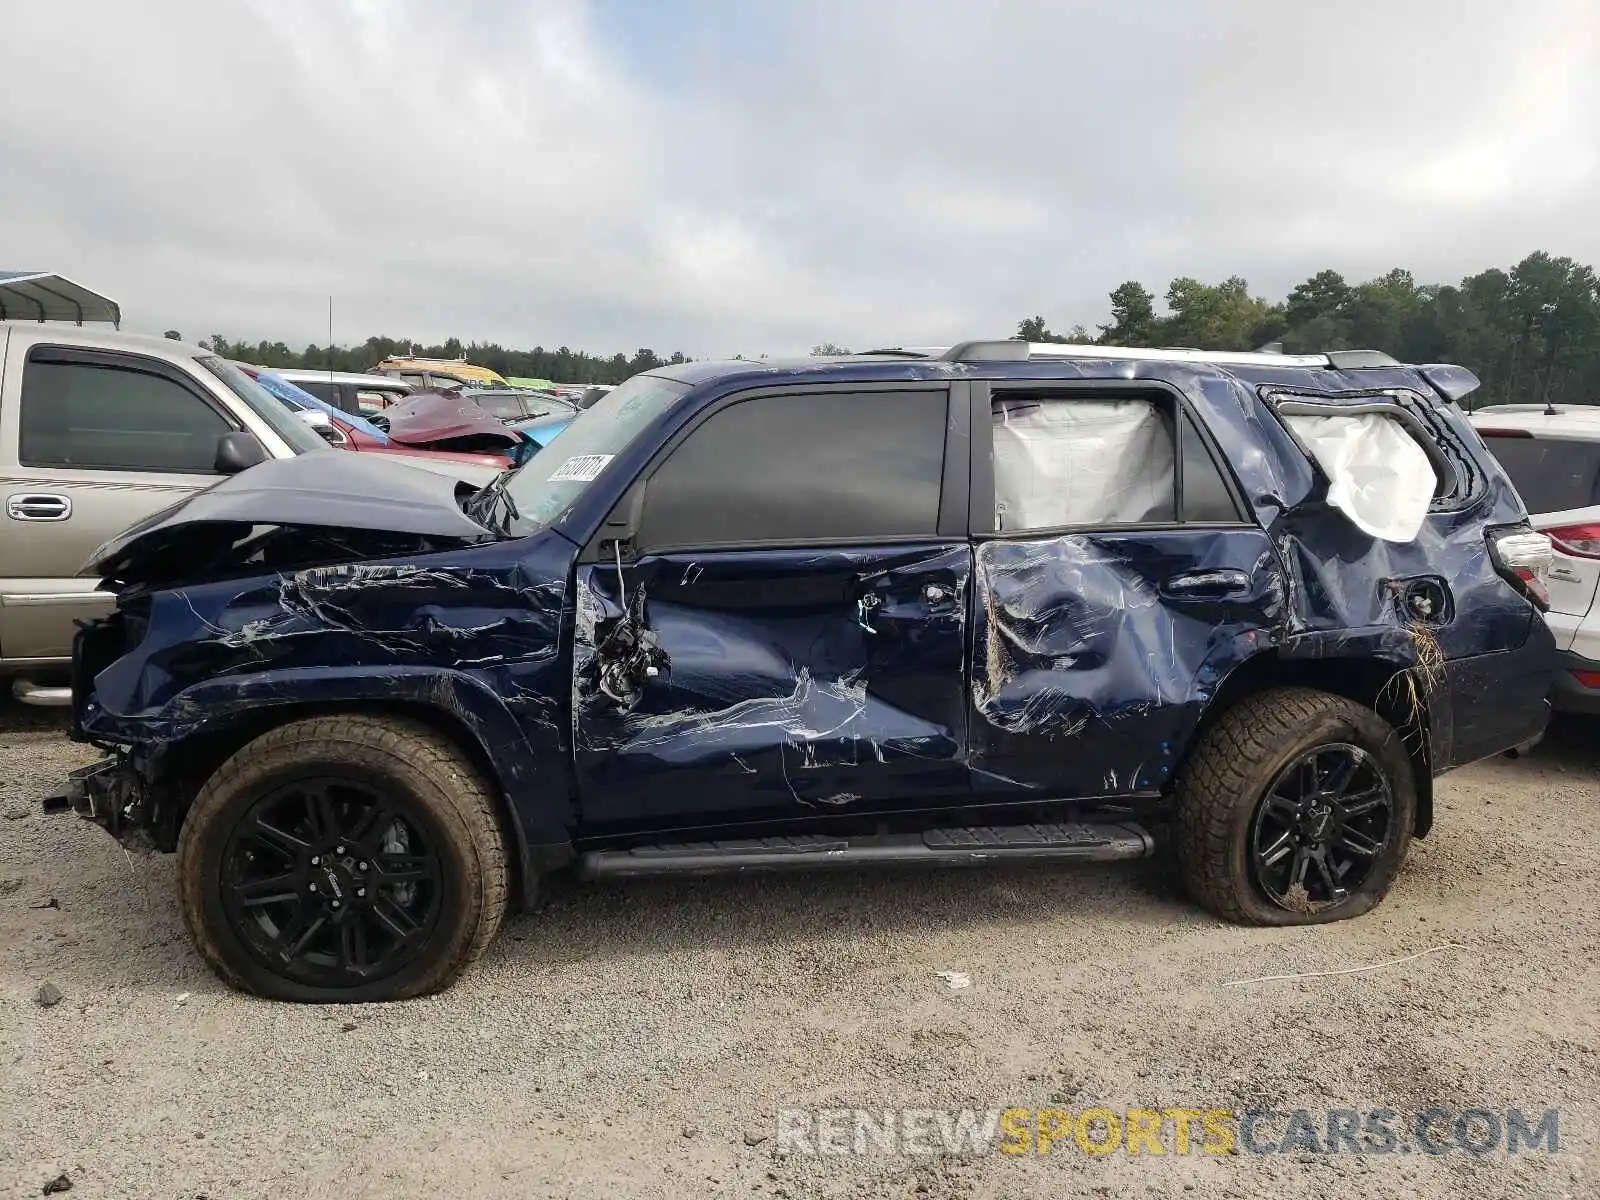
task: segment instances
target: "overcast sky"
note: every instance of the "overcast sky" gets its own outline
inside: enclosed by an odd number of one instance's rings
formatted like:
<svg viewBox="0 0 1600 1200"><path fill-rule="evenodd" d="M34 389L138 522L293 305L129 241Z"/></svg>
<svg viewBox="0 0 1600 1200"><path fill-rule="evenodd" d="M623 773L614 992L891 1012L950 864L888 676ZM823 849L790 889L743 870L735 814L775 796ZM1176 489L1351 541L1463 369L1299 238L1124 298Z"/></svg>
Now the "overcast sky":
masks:
<svg viewBox="0 0 1600 1200"><path fill-rule="evenodd" d="M860 348L1010 335L1020 317L1042 312L1054 328L1106 320L1106 292L1131 277L1162 293L1171 277L1243 275L1269 299L1325 266L1359 280L1401 264L1424 280L1446 280L1544 248L1600 264L1600 6L1593 0L1343 0L1321 4L1252 0L734 0L57 0L16 6L8 16L0 143L0 267L57 270L121 301L129 329L324 342L330 292L341 343L375 334L713 355L800 352L825 339Z"/></svg>

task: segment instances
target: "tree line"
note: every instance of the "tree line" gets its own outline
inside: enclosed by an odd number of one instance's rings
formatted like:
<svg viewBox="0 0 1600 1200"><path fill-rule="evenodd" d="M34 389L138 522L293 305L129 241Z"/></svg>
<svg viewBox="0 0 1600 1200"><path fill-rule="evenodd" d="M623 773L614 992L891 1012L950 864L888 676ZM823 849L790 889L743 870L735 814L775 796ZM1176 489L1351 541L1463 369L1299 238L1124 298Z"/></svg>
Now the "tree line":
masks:
<svg viewBox="0 0 1600 1200"><path fill-rule="evenodd" d="M1275 344L1288 354L1356 348L1382 350L1407 363L1450 362L1473 369L1484 385L1468 401L1475 406L1506 402L1600 403L1600 287L1593 267L1539 251L1507 270L1492 268L1464 278L1457 284L1418 284L1408 270L1400 269L1355 285L1333 270L1322 270L1298 285L1278 304L1251 295L1246 279L1235 276L1213 285L1186 277L1172 280L1165 295L1165 313L1157 313L1156 297L1138 281L1125 281L1110 293L1110 320L1094 333L1079 324L1061 335L1051 331L1041 315L1020 321L1016 336L1028 341L1249 351Z"/></svg>
<svg viewBox="0 0 1600 1200"><path fill-rule="evenodd" d="M264 367L366 372L389 356L458 359L464 355L468 362L490 368L503 376L546 379L562 383L617 384L640 372L688 361L682 352L663 358L650 348L640 348L632 355L597 356L565 347L555 349L509 350L495 343L463 342L453 337L438 345L422 345L411 340L372 336L356 346L320 346L312 343L298 352L282 342L231 341L219 334L200 341L200 345L223 357ZM182 341L180 331L167 330L166 337Z"/></svg>
<svg viewBox="0 0 1600 1200"><path fill-rule="evenodd" d="M1312 275L1276 304L1251 294L1247 280L1236 275L1213 285L1186 276L1170 281L1159 313L1156 296L1138 281L1126 281L1110 292L1110 321L1092 332L1080 324L1058 335L1037 315L1019 322L1015 336L1029 341L1250 351L1271 344L1291 353L1358 348L1382 350L1407 363L1452 362L1471 368L1484 384L1469 400L1476 405L1510 402L1600 403L1600 289L1594 268L1540 250L1508 269L1491 268L1451 284L1420 284L1403 268L1354 285L1331 268ZM566 383L616 384L639 372L688 361L681 352L664 359L649 348L606 356L559 348L508 349L496 343L463 343L455 337L430 347L390 337L371 337L354 346L308 346L297 352L281 342L233 342L216 334L201 344L223 356L264 366L366 371L390 355L469 360L510 377L544 378ZM849 353L842 347L826 341L812 348L816 354Z"/></svg>

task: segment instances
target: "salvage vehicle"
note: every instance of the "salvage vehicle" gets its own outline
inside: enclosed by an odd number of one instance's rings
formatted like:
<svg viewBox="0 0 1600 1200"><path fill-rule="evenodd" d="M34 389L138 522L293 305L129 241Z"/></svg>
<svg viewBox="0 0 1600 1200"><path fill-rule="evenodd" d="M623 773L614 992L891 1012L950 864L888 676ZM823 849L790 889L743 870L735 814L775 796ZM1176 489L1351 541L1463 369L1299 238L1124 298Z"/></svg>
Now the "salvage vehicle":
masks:
<svg viewBox="0 0 1600 1200"><path fill-rule="evenodd" d="M394 436L367 418L346 412L296 386L278 373L246 364L234 364L319 433L332 446L349 451L397 455L413 460L412 464L480 483L486 482L494 473L513 465L516 460L511 454L496 452L467 452L438 448L430 444L412 445Z"/></svg>
<svg viewBox="0 0 1600 1200"><path fill-rule="evenodd" d="M1470 418L1532 512L1532 525L1553 539L1554 558L1549 571L1550 610L1546 619L1557 642L1557 669L1551 702L1558 711L1600 717L1600 406L1509 404L1478 408Z"/></svg>
<svg viewBox="0 0 1600 1200"><path fill-rule="evenodd" d="M109 754L70 779L68 803L121 838L177 852L178 906L203 956L228 983L267 997L368 1002L444 988L490 943L509 903L531 904L548 874L574 865L588 877L878 864L1123 860L1150 855L1164 826L1193 899L1236 923L1292 925L1354 917L1377 905L1433 816L1437 773L1536 740L1546 723L1554 642L1541 616L1551 548L1455 402L1478 382L1458 366L1402 367L1383 353L1232 354L1004 342L795 362L694 362L637 375L578 416L550 449L477 491L359 455L333 477L307 459L266 463L139 524L98 551L93 565L118 607L78 634L72 736Z"/></svg>
<svg viewBox="0 0 1600 1200"><path fill-rule="evenodd" d="M444 392L423 392L369 419L391 439L411 446L433 450L498 456L509 466L522 462L538 447L458 389Z"/></svg>
<svg viewBox="0 0 1600 1200"><path fill-rule="evenodd" d="M207 350L177 342L60 324L0 320L0 475L7 510L0 524L0 677L8 678L14 697L28 704L65 706L71 701L66 678L75 623L110 612L112 597L78 574L95 548L128 525L267 458L328 452L326 442L239 370Z"/></svg>

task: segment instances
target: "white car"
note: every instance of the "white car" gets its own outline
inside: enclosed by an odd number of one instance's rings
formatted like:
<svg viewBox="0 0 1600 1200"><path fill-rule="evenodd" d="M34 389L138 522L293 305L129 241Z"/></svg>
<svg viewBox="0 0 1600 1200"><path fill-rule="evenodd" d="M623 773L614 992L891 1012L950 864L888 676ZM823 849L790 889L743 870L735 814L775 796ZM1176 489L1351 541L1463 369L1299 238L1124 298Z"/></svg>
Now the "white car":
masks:
<svg viewBox="0 0 1600 1200"><path fill-rule="evenodd" d="M1473 423L1513 481L1533 517L1534 526L1552 538L1556 555L1547 580L1552 605L1545 619L1558 641L1558 672L1551 702L1559 710L1600 716L1600 604L1596 601L1600 578L1600 406L1515 404L1485 407L1470 415Z"/></svg>

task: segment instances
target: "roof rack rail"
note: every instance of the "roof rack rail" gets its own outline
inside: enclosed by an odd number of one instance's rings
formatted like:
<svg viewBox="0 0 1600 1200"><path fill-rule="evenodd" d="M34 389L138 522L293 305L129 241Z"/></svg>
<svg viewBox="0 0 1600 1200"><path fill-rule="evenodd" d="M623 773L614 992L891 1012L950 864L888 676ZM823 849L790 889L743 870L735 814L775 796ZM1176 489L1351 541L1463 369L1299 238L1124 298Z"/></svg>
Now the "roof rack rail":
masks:
<svg viewBox="0 0 1600 1200"><path fill-rule="evenodd" d="M1398 361L1381 351L1351 350L1311 354L1289 354L1273 351L1212 351L1183 348L1151 348L1055 343L1028 343L1014 340L964 341L940 354L942 360L956 362L1014 362L1032 359L1077 358L1213 363L1223 365L1248 365L1353 369L1398 365Z"/></svg>

